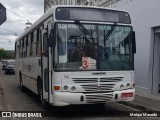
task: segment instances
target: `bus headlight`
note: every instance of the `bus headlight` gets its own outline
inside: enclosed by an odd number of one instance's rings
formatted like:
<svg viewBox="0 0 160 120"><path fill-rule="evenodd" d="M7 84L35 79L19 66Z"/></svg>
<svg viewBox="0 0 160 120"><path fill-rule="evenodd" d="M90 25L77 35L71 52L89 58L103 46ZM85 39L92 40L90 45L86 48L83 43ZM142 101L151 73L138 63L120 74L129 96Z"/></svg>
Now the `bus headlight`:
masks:
<svg viewBox="0 0 160 120"><path fill-rule="evenodd" d="M126 87L130 87L130 83L128 83L127 82Z"/></svg>
<svg viewBox="0 0 160 120"><path fill-rule="evenodd" d="M65 90L69 89L68 88L68 86L66 85L62 88Z"/></svg>
<svg viewBox="0 0 160 120"><path fill-rule="evenodd" d="M120 88L123 89L124 87L123 83L121 86L120 84Z"/></svg>
<svg viewBox="0 0 160 120"><path fill-rule="evenodd" d="M73 86L71 88L72 91L76 90L76 88L77 87Z"/></svg>

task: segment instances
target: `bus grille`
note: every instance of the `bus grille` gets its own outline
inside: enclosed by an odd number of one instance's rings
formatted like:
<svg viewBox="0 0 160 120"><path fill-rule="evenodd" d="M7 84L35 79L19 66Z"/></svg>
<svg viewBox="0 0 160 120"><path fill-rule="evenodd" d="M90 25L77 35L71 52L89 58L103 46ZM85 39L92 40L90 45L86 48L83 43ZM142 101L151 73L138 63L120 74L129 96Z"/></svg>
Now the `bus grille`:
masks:
<svg viewBox="0 0 160 120"><path fill-rule="evenodd" d="M104 77L102 78L72 78L72 81L75 83L79 85L83 88L83 92L112 92L113 87L117 84L115 83L122 81L123 77Z"/></svg>
<svg viewBox="0 0 160 120"><path fill-rule="evenodd" d="M110 77L106 78L100 78L100 82L118 82L122 81L123 77Z"/></svg>
<svg viewBox="0 0 160 120"><path fill-rule="evenodd" d="M71 79L75 82L73 83L97 83L98 82L98 78L73 78Z"/></svg>
<svg viewBox="0 0 160 120"><path fill-rule="evenodd" d="M113 87L114 87L115 84L99 84L101 85L95 84L91 84L89 85L81 85L85 92L99 92L103 91L104 93L104 91L109 92L111 92Z"/></svg>
<svg viewBox="0 0 160 120"><path fill-rule="evenodd" d="M106 93L104 94L86 94L85 97L87 103L103 103L111 101L112 97L113 99L113 94L112 93L108 94Z"/></svg>

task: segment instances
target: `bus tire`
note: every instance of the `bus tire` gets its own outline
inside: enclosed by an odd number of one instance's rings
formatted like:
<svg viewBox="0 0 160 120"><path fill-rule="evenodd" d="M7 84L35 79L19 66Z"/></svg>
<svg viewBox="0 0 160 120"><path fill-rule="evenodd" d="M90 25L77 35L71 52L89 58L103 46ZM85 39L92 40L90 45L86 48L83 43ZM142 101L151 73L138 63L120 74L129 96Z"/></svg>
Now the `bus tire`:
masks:
<svg viewBox="0 0 160 120"><path fill-rule="evenodd" d="M43 99L41 99L41 103L42 107L44 110L48 110L49 108L48 102Z"/></svg>
<svg viewBox="0 0 160 120"><path fill-rule="evenodd" d="M46 102L43 98L42 93L43 88L41 79L37 79L38 82L37 83L38 96L39 96L41 103L41 105L44 110L48 110L48 105L49 107L47 100Z"/></svg>
<svg viewBox="0 0 160 120"><path fill-rule="evenodd" d="M23 93L25 90L25 86L24 88L22 77L21 72L19 75L20 85L20 89Z"/></svg>

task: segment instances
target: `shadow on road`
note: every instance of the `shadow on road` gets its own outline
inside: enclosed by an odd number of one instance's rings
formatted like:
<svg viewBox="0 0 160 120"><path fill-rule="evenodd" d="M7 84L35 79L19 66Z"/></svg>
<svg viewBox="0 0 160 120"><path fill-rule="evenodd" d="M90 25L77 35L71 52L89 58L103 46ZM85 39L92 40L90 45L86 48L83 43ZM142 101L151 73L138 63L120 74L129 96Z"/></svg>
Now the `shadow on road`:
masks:
<svg viewBox="0 0 160 120"><path fill-rule="evenodd" d="M52 111L53 112L49 111L48 113L50 114L47 116L52 116L54 115L56 117L107 117L105 116L109 117L114 116L118 113L118 116L122 115L122 116L124 115L123 112L118 111L114 110L112 109L114 108L106 108L107 106L91 105L83 105L73 106L73 105L71 106L58 108Z"/></svg>
<svg viewBox="0 0 160 120"><path fill-rule="evenodd" d="M4 73L2 74L5 75L15 75L15 73L6 73L8 74Z"/></svg>

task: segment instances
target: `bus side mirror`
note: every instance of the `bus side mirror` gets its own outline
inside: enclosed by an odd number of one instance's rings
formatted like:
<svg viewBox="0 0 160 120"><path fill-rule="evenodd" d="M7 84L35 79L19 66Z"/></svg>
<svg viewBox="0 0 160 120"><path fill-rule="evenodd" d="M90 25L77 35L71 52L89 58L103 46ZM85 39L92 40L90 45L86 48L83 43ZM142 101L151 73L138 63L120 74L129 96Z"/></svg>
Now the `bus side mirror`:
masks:
<svg viewBox="0 0 160 120"><path fill-rule="evenodd" d="M136 42L135 31L133 31L132 34L132 42L133 48L133 52L136 53Z"/></svg>
<svg viewBox="0 0 160 120"><path fill-rule="evenodd" d="M47 39L48 39L47 33L44 33L43 38L44 36L43 45L43 52L42 50L41 54L47 57L48 55L48 43Z"/></svg>
<svg viewBox="0 0 160 120"><path fill-rule="evenodd" d="M51 29L50 34L48 38L48 46L51 47L55 47L56 43L56 34L55 30Z"/></svg>

